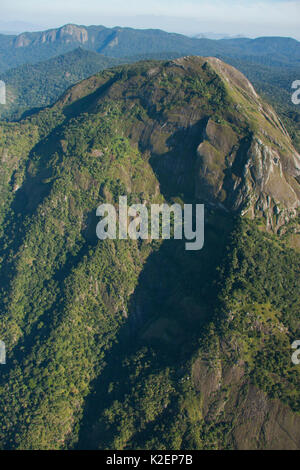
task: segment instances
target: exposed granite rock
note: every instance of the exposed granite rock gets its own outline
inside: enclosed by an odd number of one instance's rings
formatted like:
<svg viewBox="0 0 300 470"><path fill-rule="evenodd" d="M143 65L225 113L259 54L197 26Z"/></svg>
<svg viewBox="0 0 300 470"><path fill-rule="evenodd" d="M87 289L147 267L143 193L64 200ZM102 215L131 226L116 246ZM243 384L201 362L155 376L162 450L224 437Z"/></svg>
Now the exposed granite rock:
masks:
<svg viewBox="0 0 300 470"><path fill-rule="evenodd" d="M48 44L53 43L60 40L66 43L73 42L77 42L81 44L85 44L88 40L88 32L86 28L75 25L69 24L60 28L47 31L37 34L33 34L23 33L15 38L14 45L16 48L25 47L37 44Z"/></svg>
<svg viewBox="0 0 300 470"><path fill-rule="evenodd" d="M89 102L89 112L94 110L107 99L114 101L124 108L124 132L144 152L160 179L162 191L168 196L177 193L185 194L188 198L253 218L263 217L268 228L275 231L295 216L300 203L300 156L293 147L288 133L272 108L260 98L247 78L239 71L216 58L184 57L173 61L143 63L137 71L119 75L113 72L92 77L67 91L61 101L62 106L70 106L74 100L87 97L93 92L94 99ZM132 110L136 106L143 109L143 118L132 119Z"/></svg>

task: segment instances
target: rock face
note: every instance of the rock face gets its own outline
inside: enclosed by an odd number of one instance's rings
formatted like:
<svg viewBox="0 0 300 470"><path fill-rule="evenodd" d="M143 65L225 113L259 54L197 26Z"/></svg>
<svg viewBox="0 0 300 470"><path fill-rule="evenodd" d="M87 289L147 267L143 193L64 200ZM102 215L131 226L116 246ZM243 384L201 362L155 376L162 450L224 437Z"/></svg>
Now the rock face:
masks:
<svg viewBox="0 0 300 470"><path fill-rule="evenodd" d="M253 216L264 215L270 228L276 229L294 215L299 206L300 188L297 179L300 174L300 156L292 147L289 137L285 129L272 109L260 100L250 82L238 71L216 59L212 58L208 61L217 71L226 85L229 93L236 98L236 108L242 115L250 118L250 131L248 136L241 136L234 130L228 121L220 124L209 118L202 141L197 150L198 160L196 191L198 197L205 199L210 195L210 199L224 208ZM245 104L245 98L249 103Z"/></svg>
<svg viewBox="0 0 300 470"><path fill-rule="evenodd" d="M17 48L31 46L38 44L50 44L59 41L63 42L67 44L73 42L84 44L88 41L88 32L86 28L75 25L68 24L60 28L47 31L37 34L30 34L24 33L16 37L13 45Z"/></svg>
<svg viewBox="0 0 300 470"><path fill-rule="evenodd" d="M67 92L62 102L63 106L93 92L96 99L89 104L91 108L97 108L97 100L101 98L101 102L112 98L123 106L124 117L128 116L127 134L147 155L160 180L165 193L180 192L205 203L251 217L264 217L269 228L275 230L295 215L299 206L300 188L298 181L300 174L300 157L292 145L289 135L272 108L261 99L244 75L232 67L215 58L186 57L165 63L144 63L136 72L133 68L125 75L111 74L106 82L100 77L91 79ZM136 106L142 107L143 118L134 119L129 111Z"/></svg>
<svg viewBox="0 0 300 470"><path fill-rule="evenodd" d="M213 120L209 120L205 132L204 140L197 149L198 165L196 180L196 194L198 198L213 201L221 207L239 212L243 214L247 213L253 217L257 215L265 215L270 228L276 229L294 215L299 205L300 189L296 179L300 172L300 158L296 152L291 151L288 157L279 147L275 148L265 143L256 135L240 140L229 126L216 124Z"/></svg>
<svg viewBox="0 0 300 470"><path fill-rule="evenodd" d="M196 389L202 397L202 413L207 423L218 422L223 413L228 417L236 414L236 410L239 410L233 427L230 434L235 448L241 450L263 449L268 450L295 450L299 449L300 437L300 417L293 412L278 400L269 400L266 394L250 383L244 375L244 365L242 361L232 366L226 367L222 370L221 360L212 368L207 361L197 359L194 364L192 378ZM231 392L229 398L225 397L224 390L225 386L231 386Z"/></svg>

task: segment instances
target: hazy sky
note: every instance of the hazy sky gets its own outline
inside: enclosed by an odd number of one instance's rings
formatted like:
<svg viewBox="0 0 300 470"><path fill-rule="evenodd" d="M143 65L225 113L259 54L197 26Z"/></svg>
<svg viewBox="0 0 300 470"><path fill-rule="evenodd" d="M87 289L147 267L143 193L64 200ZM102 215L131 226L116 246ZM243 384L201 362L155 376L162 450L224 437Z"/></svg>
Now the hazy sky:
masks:
<svg viewBox="0 0 300 470"><path fill-rule="evenodd" d="M3 23L18 22L27 22L43 28L60 26L67 23L88 24L102 24L106 26L127 26L145 28L160 28L165 30L187 34L194 34L206 32L225 33L232 35L240 34L250 36L274 35L291 36L300 39L300 0L177 0L52 0L1 0L1 29L3 29Z"/></svg>

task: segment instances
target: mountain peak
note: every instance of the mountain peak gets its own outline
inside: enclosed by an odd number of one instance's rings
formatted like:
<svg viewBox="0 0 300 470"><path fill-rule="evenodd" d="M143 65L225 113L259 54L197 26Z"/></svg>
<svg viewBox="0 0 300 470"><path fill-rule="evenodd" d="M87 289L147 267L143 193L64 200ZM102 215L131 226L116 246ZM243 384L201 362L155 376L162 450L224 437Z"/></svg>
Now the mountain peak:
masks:
<svg viewBox="0 0 300 470"><path fill-rule="evenodd" d="M97 112L98 107L112 100L123 109L125 125L123 131L148 153L167 193L185 193L208 204L254 217L264 215L270 228L277 229L295 214L300 204L300 187L297 179L300 175L300 156L293 147L289 135L273 109L259 97L251 83L242 73L218 59L188 56L166 62L144 62L111 70L93 77L68 90L57 106L62 106L67 113ZM136 106L142 107L145 118L141 120L132 117L130 110Z"/></svg>

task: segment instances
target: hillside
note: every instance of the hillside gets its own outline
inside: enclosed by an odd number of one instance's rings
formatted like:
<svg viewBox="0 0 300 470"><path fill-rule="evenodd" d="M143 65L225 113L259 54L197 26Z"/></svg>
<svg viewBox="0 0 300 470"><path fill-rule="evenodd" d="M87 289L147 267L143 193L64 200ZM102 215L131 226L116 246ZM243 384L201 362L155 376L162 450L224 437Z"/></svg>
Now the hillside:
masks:
<svg viewBox="0 0 300 470"><path fill-rule="evenodd" d="M227 62L235 67L243 73L253 84L258 92L273 106L285 125L289 133L298 152L300 152L300 113L299 106L293 104L291 98L291 84L295 81L295 77L300 77L300 68L292 66L288 67L280 66L282 67L260 65L228 57Z"/></svg>
<svg viewBox="0 0 300 470"><path fill-rule="evenodd" d="M126 57L149 54L162 53L169 53L181 55L195 55L225 57L233 57L265 65L279 66L300 65L300 43L292 38L279 38L235 39L213 40L203 38L199 39L153 29L145 30L118 27L112 28L106 28L102 26L81 26L69 24L59 28L41 32L23 33L17 36L0 35L0 72L27 63L36 63L70 51L80 46L110 57Z"/></svg>
<svg viewBox="0 0 300 470"><path fill-rule="evenodd" d="M300 124L298 108L291 103L291 83L299 76L300 64L300 55L299 42L289 38L280 38L272 37L252 39L241 38L217 40L191 38L158 30L137 30L130 28L106 28L102 26L89 26L66 25L56 29L34 33L23 33L17 36L0 35L0 78L4 80L8 89L8 106L0 108L0 119L18 120L23 114L35 109L53 104L69 86L99 71L121 63L133 63L140 60L170 60L186 55L215 56L232 65L244 73L262 96L273 105L291 136L295 146L300 152Z"/></svg>
<svg viewBox="0 0 300 470"><path fill-rule="evenodd" d="M0 75L0 79L4 81L7 85L7 102L6 106L0 108L0 118L5 119L19 119L24 113L37 108L41 108L54 103L66 89L78 82L104 69L120 64L123 60L117 59L109 58L94 52L79 48L72 51L44 62L40 62L34 65L27 64L14 69Z"/></svg>
<svg viewBox="0 0 300 470"><path fill-rule="evenodd" d="M126 58L111 58L79 47L73 51L33 65L27 64L0 74L0 78L6 83L7 93L7 101L6 106L0 106L0 118L7 120L17 120L29 113L36 112L37 109L52 105L68 87L97 72L121 63L134 63L142 59L153 60L170 60L180 57L179 53L159 53L145 54L141 56L133 56ZM296 149L300 152L300 114L297 106L291 103L291 85L296 77L300 76L300 67L290 66L273 66L261 65L233 58L227 57L226 62L234 66L244 73L254 86L257 91L273 106L283 122L289 133Z"/></svg>
<svg viewBox="0 0 300 470"><path fill-rule="evenodd" d="M0 393L1 447L5 449L134 449L300 449L299 367L291 362L291 343L299 336L300 200L300 159L287 132L272 108L258 96L250 82L237 70L215 58L187 57L170 61L142 62L101 72L67 90L55 105L18 123L0 123L1 186L0 197L0 240L1 310L0 337L7 345L7 366L1 366ZM101 202L117 203L119 195L127 195L129 203L206 203L205 248L197 252L184 251L184 241L96 240L96 210Z"/></svg>

